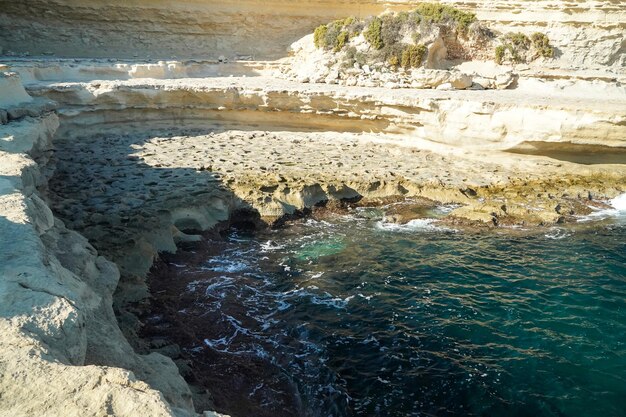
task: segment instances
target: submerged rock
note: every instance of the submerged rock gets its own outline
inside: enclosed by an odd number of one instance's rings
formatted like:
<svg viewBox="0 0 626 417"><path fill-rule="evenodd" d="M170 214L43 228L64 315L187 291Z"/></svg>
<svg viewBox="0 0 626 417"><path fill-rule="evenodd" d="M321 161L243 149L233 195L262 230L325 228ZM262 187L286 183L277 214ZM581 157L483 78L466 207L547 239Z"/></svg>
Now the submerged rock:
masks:
<svg viewBox="0 0 626 417"><path fill-rule="evenodd" d="M419 199L411 199L408 201L392 205L384 211L384 221L400 224L406 224L412 220L432 217L432 211L439 203L428 199L423 198Z"/></svg>

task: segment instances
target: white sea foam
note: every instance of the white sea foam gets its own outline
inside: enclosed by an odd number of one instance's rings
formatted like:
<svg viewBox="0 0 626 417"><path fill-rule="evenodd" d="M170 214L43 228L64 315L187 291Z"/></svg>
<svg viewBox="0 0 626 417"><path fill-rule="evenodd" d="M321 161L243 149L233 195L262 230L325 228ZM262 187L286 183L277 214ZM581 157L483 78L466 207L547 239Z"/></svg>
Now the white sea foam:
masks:
<svg viewBox="0 0 626 417"><path fill-rule="evenodd" d="M564 229L557 228L553 228L547 233L544 236L549 239L558 240L571 236L571 233L566 232Z"/></svg>
<svg viewBox="0 0 626 417"><path fill-rule="evenodd" d="M217 279L217 281L207 286L205 290L205 295L220 298L224 298L226 295L225 289L229 288L234 287L234 281L231 277L223 276Z"/></svg>
<svg viewBox="0 0 626 417"><path fill-rule="evenodd" d="M626 193L624 193L620 195L611 200L610 200L609 204L616 210L620 212L626 212Z"/></svg>
<svg viewBox="0 0 626 417"><path fill-rule="evenodd" d="M224 257L218 257L211 259L207 262L207 266L202 268L203 269L209 270L217 272L224 272L231 273L240 272L248 269L248 265L243 262L223 256Z"/></svg>
<svg viewBox="0 0 626 417"><path fill-rule="evenodd" d="M415 232L456 232L456 230L441 226L435 225L439 221L436 219L415 219L403 224L391 223L383 221L376 222L376 228L380 230L395 232L402 232L406 233Z"/></svg>
<svg viewBox="0 0 626 417"><path fill-rule="evenodd" d="M274 242L270 240L268 240L260 245L262 253L263 252L274 251L282 249L284 249L284 245L277 244Z"/></svg>
<svg viewBox="0 0 626 417"><path fill-rule="evenodd" d="M624 193L608 201L608 204L613 208L602 209L598 209L591 207L596 211L590 214L585 216L581 216L578 220L580 222L585 222L605 219L611 217L623 216L626 215L626 193Z"/></svg>
<svg viewBox="0 0 626 417"><path fill-rule="evenodd" d="M444 214L448 214L457 208L461 207L461 205L455 204L452 204L448 205L441 205L436 207L436 210Z"/></svg>
<svg viewBox="0 0 626 417"><path fill-rule="evenodd" d="M318 296L313 294L307 293L311 302L317 305L323 305L337 309L346 309L347 305L355 296L350 296L343 299L339 297L334 297L330 298L330 294L326 293L325 292L325 296Z"/></svg>

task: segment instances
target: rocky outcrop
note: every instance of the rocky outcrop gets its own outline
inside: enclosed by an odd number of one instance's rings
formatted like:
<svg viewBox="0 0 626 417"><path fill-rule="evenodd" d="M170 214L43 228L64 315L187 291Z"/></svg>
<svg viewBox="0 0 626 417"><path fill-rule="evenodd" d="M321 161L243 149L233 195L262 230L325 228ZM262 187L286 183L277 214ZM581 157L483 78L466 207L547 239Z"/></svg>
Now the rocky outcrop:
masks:
<svg viewBox="0 0 626 417"><path fill-rule="evenodd" d="M236 76L240 77L249 76L270 75L282 66L281 62L253 61L236 61L202 60L141 62L122 60L117 60L113 63L105 59L94 60L90 59L77 59L69 60L48 58L35 60L4 60L10 63L12 69L19 74L23 84L36 84L44 82L68 82L103 80L155 79L173 79Z"/></svg>
<svg viewBox="0 0 626 417"><path fill-rule="evenodd" d="M479 19L495 30L503 32L522 32L528 35L538 31L546 34L557 49L555 66L572 68L596 68L606 66L614 67L616 71L623 71L626 55L624 29L626 25L626 11L621 1L607 1L599 2L587 0L561 1L551 1L547 0L512 2L505 0L484 0L480 1L444 0L443 3L453 4L457 7L474 11Z"/></svg>
<svg viewBox="0 0 626 417"><path fill-rule="evenodd" d="M278 73L280 77L304 83L322 83L355 86L377 86L391 89L402 88L472 89L476 90L518 88L522 86L517 82L525 77L544 78L548 69L559 73L551 75L566 79L575 79L585 75L623 84L625 73L623 63L626 59L623 46L626 39L623 35L624 11L617 7L617 15L607 27L596 21L587 26L582 23L586 18L574 18L575 26L564 16L549 25L543 21L527 20L529 16L538 17L532 12L539 1L524 9L530 14L521 18L515 6L507 5L512 20L501 21L493 20L494 16L482 11L497 6L489 2L483 2L480 8L469 8L473 13L467 13L460 9L468 5L462 2L448 2L415 4L412 10L400 12L387 11L379 16L364 19L347 17L320 25L313 33L303 37L291 45L289 57L284 59ZM562 12L569 16L587 11L595 14L598 10L594 4L583 2L574 10L564 5ZM570 41L574 34L589 41L583 45ZM540 3L538 8L555 6ZM559 46L553 45L553 32ZM602 57L602 53L611 53L610 57ZM604 49L596 48L601 43Z"/></svg>
<svg viewBox="0 0 626 417"><path fill-rule="evenodd" d="M492 91L436 91L390 90L382 88L353 88L326 84L308 85L260 77L239 78L219 78L188 80L134 80L110 82L41 84L28 87L32 94L56 100L66 108L67 126L82 128L104 122L128 122L139 119L152 121L182 119L206 126L206 121L211 120L234 127L252 123L275 128L368 132L372 131L399 135L405 141L429 141L433 147L436 143L471 149L510 149L527 141L573 143L585 145L624 146L624 116L620 112L625 95L624 88L593 82L579 82L585 94L585 101L562 90L561 82L541 83L536 90ZM90 110L74 120L69 109L88 105ZM285 118L279 112L289 112L295 117Z"/></svg>
<svg viewBox="0 0 626 417"><path fill-rule="evenodd" d="M609 198L620 192L621 167L563 167L563 161L550 163L493 151L522 148L525 143L580 144L582 155L585 146L602 146L611 154L611 147L624 147L624 125L618 110L621 100L607 100L589 93L585 103L563 94L558 102L516 91L498 92L417 91L302 84L262 77L203 79L100 81L63 83L35 81L27 87L37 97L57 100L63 122L57 136L57 145L62 148L53 185L55 209L71 222L71 227L82 232L122 268L123 275L135 277L118 293L129 302L147 297L147 288L139 284L159 251L174 251L178 242L196 238L183 231L210 229L236 211L255 211L269 221L301 211L328 200L398 196L411 197L420 196L447 203L461 203L469 207L454 213L460 217L492 222L495 213L512 218L517 204L528 204L527 189L549 177L571 177L565 189L577 188L575 195ZM488 188L498 183L509 183L521 193L517 203L512 199L505 215L499 203L497 212L481 199L495 195ZM517 216L533 224L552 223L561 218L553 201L537 201L545 216ZM327 175L323 166L333 160L340 168ZM335 136L345 142L345 148L328 147ZM555 195L566 193L556 185L543 184ZM92 151L105 148L100 162L93 161ZM257 137L270 153L253 148ZM461 189L483 190L469 198ZM252 130L260 133L236 135L232 132ZM208 130L227 134L206 136ZM373 155L369 163L361 155ZM90 66L80 76L88 77ZM403 159L404 147L410 156ZM281 158L293 161L282 165ZM358 173L366 168L371 174Z"/></svg>
<svg viewBox="0 0 626 417"><path fill-rule="evenodd" d="M362 0L242 1L83 0L19 1L0 0L0 52L13 57L0 66L0 349L0 416L193 416L211 406L210 395L186 384L177 370L186 366L149 349L135 336L140 323L133 313L149 295L144 278L158 252L175 251L178 243L199 239L199 232L233 221L273 222L285 215L298 215L320 204L344 199L368 204L406 198L456 204L444 221L455 224L542 225L571 220L625 191L624 36L624 7L620 2L562 1L445 1L473 12L496 31L546 32L556 49L556 57L537 66L489 67L471 60L449 71L415 70L394 79L380 71L375 85L364 67L355 68L349 79L327 74L321 79L280 80L272 77L291 63L259 61L285 57L289 46L323 22L352 15L360 17L410 8L415 2ZM28 54L82 57L138 58L145 61L29 59ZM415 214L407 211L390 213L389 219L405 223ZM168 59L174 57L191 59L147 62L148 58Z"/></svg>
<svg viewBox="0 0 626 417"><path fill-rule="evenodd" d="M478 78L475 86L472 76L457 70L432 69L438 65L432 65L427 68L395 68L384 62L376 62L371 64L354 62L354 58L348 58L349 54L358 54L363 52L355 52L357 47L351 52L345 50L337 54L332 50L326 50L315 47L312 35L308 35L291 45L292 57L283 62L288 63L282 66L276 72L280 77L303 83L322 83L364 87L382 87L390 89L405 88L428 89L468 89L473 87L477 89L493 88L504 89L512 85L517 78L513 77L509 69L504 69L500 71L499 77L494 76L486 82ZM354 42L362 48L368 48L362 36ZM502 75L509 74L508 78Z"/></svg>
<svg viewBox="0 0 626 417"><path fill-rule="evenodd" d="M36 116L23 116L0 127L0 234L3 242L0 249L0 330L3 336L0 342L0 415L21 416L41 415L52 416L97 416L108 414L123 416L149 415L158 416L191 416L193 412L190 391L171 360L157 354L142 356L136 354L119 330L112 308L112 296L119 278L118 266L99 255L84 237L65 228L65 224L53 215L38 190L46 186L49 173L46 164L52 149L51 140L58 126L58 118L54 113L44 112ZM3 97L18 97L12 101L18 104L28 101L13 81L8 89L2 89Z"/></svg>
<svg viewBox="0 0 626 417"><path fill-rule="evenodd" d="M6 109L20 104L29 103L34 100L27 94L19 78L17 73L3 72L0 75L0 91L2 91L2 95L0 97L0 107Z"/></svg>
<svg viewBox="0 0 626 417"><path fill-rule="evenodd" d="M404 10L414 7L417 1L349 0L301 0L295 3L287 0L247 0L234 2L185 0L173 3L159 0L137 0L121 3L109 0L86 1L82 0L27 1L1 0L0 5L0 48L6 52L35 55L52 54L59 56L150 58L209 58L247 56L257 59L273 59L285 56L289 45L323 23L353 15L360 18L378 14L387 9ZM475 12L480 20L503 32L520 31L530 34L538 30L547 34L557 49L560 66L591 68L600 65L622 68L626 57L624 46L624 32L626 17L622 2L616 1L599 2L587 0L565 1L525 1L513 3L505 0L445 0L444 3Z"/></svg>

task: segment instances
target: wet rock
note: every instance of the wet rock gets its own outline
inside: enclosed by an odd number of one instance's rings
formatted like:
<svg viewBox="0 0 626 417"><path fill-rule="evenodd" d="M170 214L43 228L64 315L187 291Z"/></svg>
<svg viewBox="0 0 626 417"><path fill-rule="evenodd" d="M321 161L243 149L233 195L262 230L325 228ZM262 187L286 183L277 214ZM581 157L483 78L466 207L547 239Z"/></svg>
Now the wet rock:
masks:
<svg viewBox="0 0 626 417"><path fill-rule="evenodd" d="M412 199L406 202L394 204L386 210L384 215L385 221L400 224L406 224L412 220L432 217L432 213L430 211L437 206L437 203L428 199L422 198L417 200Z"/></svg>
<svg viewBox="0 0 626 417"><path fill-rule="evenodd" d="M180 347L176 344L169 344L171 345L164 346L154 350L156 352L172 359L176 359L180 357L181 353Z"/></svg>

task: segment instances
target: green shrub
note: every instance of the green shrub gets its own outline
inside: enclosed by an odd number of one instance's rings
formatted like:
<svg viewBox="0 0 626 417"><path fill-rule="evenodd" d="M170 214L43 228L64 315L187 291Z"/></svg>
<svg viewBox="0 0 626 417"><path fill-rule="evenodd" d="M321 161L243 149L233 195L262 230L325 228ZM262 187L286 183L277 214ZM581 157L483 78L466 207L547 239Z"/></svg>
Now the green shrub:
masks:
<svg viewBox="0 0 626 417"><path fill-rule="evenodd" d="M554 48L550 45L550 41L546 34L541 33L537 32L531 35L531 40L532 44L536 51L538 55L547 58L554 58Z"/></svg>
<svg viewBox="0 0 626 417"><path fill-rule="evenodd" d="M414 31L418 29L422 19L421 15L416 11L418 10L414 10L410 12L409 11L407 22L409 29Z"/></svg>
<svg viewBox="0 0 626 417"><path fill-rule="evenodd" d="M349 41L350 37L348 32L344 31L343 31L339 33L339 34L335 39L335 41L333 51L335 52L339 52L346 44Z"/></svg>
<svg viewBox="0 0 626 417"><path fill-rule="evenodd" d="M388 62L390 66L395 68L399 66L400 65L400 61L396 55L393 55L389 57Z"/></svg>
<svg viewBox="0 0 626 417"><path fill-rule="evenodd" d="M422 3L417 5L416 11L423 17L428 20L432 22L440 22L443 18L443 11L446 6L440 4L430 3Z"/></svg>
<svg viewBox="0 0 626 417"><path fill-rule="evenodd" d="M328 29L326 25L320 25L315 29L314 34L314 43L315 45L318 49L327 47L326 46L326 37L327 31Z"/></svg>
<svg viewBox="0 0 626 417"><path fill-rule="evenodd" d="M495 63L501 64L508 59L512 62L519 63L526 62L523 55L521 55L521 49L510 43L506 43L495 48Z"/></svg>
<svg viewBox="0 0 626 417"><path fill-rule="evenodd" d="M394 14L387 14L382 16L382 20L381 37L383 46L396 44L400 39L403 23L399 16Z"/></svg>
<svg viewBox="0 0 626 417"><path fill-rule="evenodd" d="M503 39L503 44L495 48L495 62L501 64L506 61L509 60L516 63L521 63L526 62L531 45L531 39L524 34L519 32L517 33L510 33L505 35Z"/></svg>
<svg viewBox="0 0 626 417"><path fill-rule="evenodd" d="M365 65L368 63L368 59L367 55L361 52L357 52L355 56L355 61L361 66Z"/></svg>
<svg viewBox="0 0 626 417"><path fill-rule="evenodd" d="M495 62L500 65L504 62L506 48L504 45L500 45L495 48Z"/></svg>
<svg viewBox="0 0 626 417"><path fill-rule="evenodd" d="M343 29L347 23L352 25L355 21L355 18L346 18L348 19L338 20L326 25L321 25L316 28L314 32L314 43L317 48L323 48L327 49L332 47L334 52L339 52L348 42L350 38L350 32Z"/></svg>
<svg viewBox="0 0 626 417"><path fill-rule="evenodd" d="M345 56L342 65L343 69L347 69L353 66L356 62L361 66L367 64L367 56L363 53L358 51L356 47L350 45L345 51Z"/></svg>
<svg viewBox="0 0 626 417"><path fill-rule="evenodd" d="M351 68L354 64L356 61L356 57L357 51L356 47L352 46L351 46L347 48L346 49L344 59L342 63L341 68L345 70Z"/></svg>
<svg viewBox="0 0 626 417"><path fill-rule="evenodd" d="M410 45L406 47L402 53L401 61L401 65L405 68L416 68L421 66L423 60L427 50L426 46L422 44L416 45Z"/></svg>
<svg viewBox="0 0 626 417"><path fill-rule="evenodd" d="M531 34L531 39L533 46L537 47L538 48L542 47L549 46L549 39L545 34L538 32Z"/></svg>
<svg viewBox="0 0 626 417"><path fill-rule="evenodd" d="M386 45L380 50L371 56L372 62L385 62L396 61L400 62L405 45L401 43L393 43L395 44Z"/></svg>
<svg viewBox="0 0 626 417"><path fill-rule="evenodd" d="M555 52L553 47L548 47L538 50L539 55L540 55L545 58L553 58L554 56L554 52Z"/></svg>
<svg viewBox="0 0 626 417"><path fill-rule="evenodd" d="M505 36L505 40L506 40L515 47L520 48L527 50L531 44L531 40L525 34L517 32L519 33L510 33Z"/></svg>
<svg viewBox="0 0 626 417"><path fill-rule="evenodd" d="M349 26L357 22L357 18L353 16L349 16L351 17L347 17L343 22L343 26Z"/></svg>
<svg viewBox="0 0 626 417"><path fill-rule="evenodd" d="M350 34L351 38L360 35L363 31L365 27L365 22L357 18L354 17L350 17L344 20L344 29Z"/></svg>
<svg viewBox="0 0 626 417"><path fill-rule="evenodd" d="M474 13L462 11L451 6L434 3L420 3L416 9L417 13L425 20L429 22L440 23L447 21L454 21L460 33L466 33L470 25L476 21L476 16Z"/></svg>
<svg viewBox="0 0 626 417"><path fill-rule="evenodd" d="M338 39L343 31L343 27L344 20L336 20L328 25L328 26L325 38L325 43L327 48L336 48L338 43Z"/></svg>
<svg viewBox="0 0 626 417"><path fill-rule="evenodd" d="M505 35L502 40L503 44L495 48L495 62L501 64L508 60L518 63L527 62L541 56L547 58L552 58L554 55L554 49L550 44L549 38L544 34L538 32L533 34L529 37L522 33L510 33Z"/></svg>
<svg viewBox="0 0 626 417"><path fill-rule="evenodd" d="M369 44L375 49L378 50L382 49L384 45L382 37L382 20L378 17L374 17L369 23L366 30L365 29L364 35Z"/></svg>

